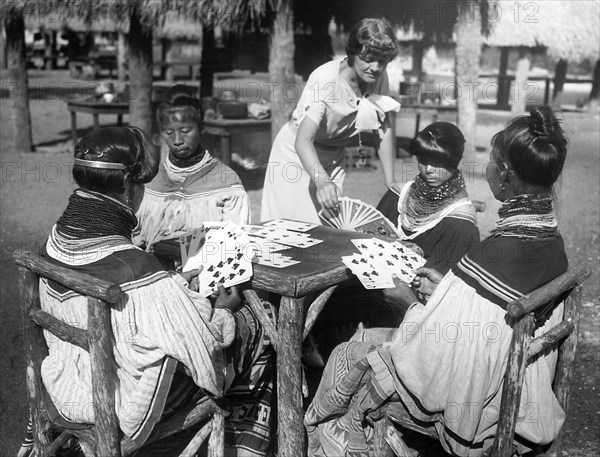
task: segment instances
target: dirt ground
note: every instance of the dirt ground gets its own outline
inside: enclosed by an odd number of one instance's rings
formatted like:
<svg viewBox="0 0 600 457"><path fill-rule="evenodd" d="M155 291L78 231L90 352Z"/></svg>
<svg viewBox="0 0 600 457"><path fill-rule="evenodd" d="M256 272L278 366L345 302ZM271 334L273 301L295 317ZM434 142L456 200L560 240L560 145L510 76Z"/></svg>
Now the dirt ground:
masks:
<svg viewBox="0 0 600 457"><path fill-rule="evenodd" d="M1 314L0 397L0 456L14 456L24 431L28 411L25 395L23 351L19 328L19 312L16 270L10 258L16 248L37 249L66 205L67 199L75 186L70 174L72 147L68 114L64 100L57 96L50 99L31 100L34 140L38 150L35 154L10 151L7 146L10 135L10 111L4 97L0 106L1 173L0 178L1 201L0 240L1 247L0 280ZM579 333L580 338L568 417L564 430L563 456L600 456L600 379L598 351L600 344L600 280L598 268L600 257L600 153L599 118L575 112L564 114L564 125L570 137L569 153L564 173L556 190L559 202L559 224L566 243L567 254L572 265L586 264L594 273L584 286ZM499 204L493 200L482 174L488 159L490 138L511 118L509 114L480 110L476 156L466 158L463 168L471 198L487 202L487 211L478 215L482 236L487 235L493 226ZM349 169L346 185L346 195L375 205L384 192L380 164L374 159L371 167L363 170ZM245 177L248 184L254 220L259 218L261 186L249 173ZM399 158L395 163L398 181L413 179L415 167L412 159ZM414 117L407 114L398 119L399 135L410 136L414 130ZM81 133L91 126L91 119L79 118ZM113 123L117 120L107 116L101 119L102 124ZM243 144L237 144L238 148L243 152Z"/></svg>

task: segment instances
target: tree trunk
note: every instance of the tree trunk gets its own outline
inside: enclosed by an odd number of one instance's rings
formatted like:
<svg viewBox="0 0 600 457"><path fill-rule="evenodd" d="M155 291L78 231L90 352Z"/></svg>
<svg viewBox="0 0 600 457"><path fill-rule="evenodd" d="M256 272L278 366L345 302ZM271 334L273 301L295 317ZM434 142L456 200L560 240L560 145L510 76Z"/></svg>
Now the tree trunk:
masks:
<svg viewBox="0 0 600 457"><path fill-rule="evenodd" d="M600 60L597 60L594 69L592 87L589 98L589 104L588 109L591 114L594 115L598 112L598 110L600 99Z"/></svg>
<svg viewBox="0 0 600 457"><path fill-rule="evenodd" d="M213 27L204 26L203 31L201 51L200 84L200 95L201 99L209 98L213 97L214 73L217 65L216 56L215 32ZM222 95L219 90L218 96Z"/></svg>
<svg viewBox="0 0 600 457"><path fill-rule="evenodd" d="M270 37L269 74L272 85L271 108L271 126L272 140L284 124L289 121L292 112L300 96L300 87L295 83L294 54L295 50L294 39L293 15L292 0L276 0L274 4L275 15L273 25L273 32Z"/></svg>
<svg viewBox="0 0 600 457"><path fill-rule="evenodd" d="M130 19L130 27L128 48L129 50L129 83L131 87L130 114L130 124L140 128L150 136L152 133L152 108L151 99L153 75L153 55L152 51L153 37L152 30L150 24L144 23L140 15L139 9L136 5L132 11Z"/></svg>
<svg viewBox="0 0 600 457"><path fill-rule="evenodd" d="M529 85L528 81L528 77L530 69L530 60L529 51L525 48L519 48L519 55L515 77L514 94L514 98L511 110L513 114L517 115L524 114L526 107L526 102L527 90Z"/></svg>
<svg viewBox="0 0 600 457"><path fill-rule="evenodd" d="M10 94L12 141L11 147L15 151L29 152L33 151L31 121L28 92L28 82L25 39L25 27L22 9L10 9L4 12L3 18L6 35L7 64L8 68L8 85Z"/></svg>
<svg viewBox="0 0 600 457"><path fill-rule="evenodd" d="M562 96L567 73L568 63L566 59L560 59L556 65L555 71L554 84L553 96L551 104L553 108L560 110L561 106Z"/></svg>
<svg viewBox="0 0 600 457"><path fill-rule="evenodd" d="M466 140L465 151L465 158L469 160L475 160L475 148L477 113L477 106L479 95L479 77L478 73L482 42L481 23L481 13L479 4L472 2L464 2L455 26L456 37L455 64L456 84L458 91L457 103L458 117L458 126L464 134Z"/></svg>
<svg viewBox="0 0 600 457"><path fill-rule="evenodd" d="M119 83L124 84L127 80L127 64L126 62L128 53L127 46L127 41L126 36L122 31L118 32L117 51L117 75Z"/></svg>
<svg viewBox="0 0 600 457"><path fill-rule="evenodd" d="M45 61L44 64L44 68L47 70L55 70L55 59L57 54L56 47L56 42L57 40L56 35L56 31L50 30L45 32L45 40L46 44L44 52Z"/></svg>

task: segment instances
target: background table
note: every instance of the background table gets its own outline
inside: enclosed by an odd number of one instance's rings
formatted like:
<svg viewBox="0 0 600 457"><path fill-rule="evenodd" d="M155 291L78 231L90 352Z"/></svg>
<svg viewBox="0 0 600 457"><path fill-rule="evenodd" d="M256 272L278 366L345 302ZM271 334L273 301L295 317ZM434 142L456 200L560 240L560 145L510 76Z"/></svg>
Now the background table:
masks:
<svg viewBox="0 0 600 457"><path fill-rule="evenodd" d="M281 295L277 325L276 329L266 314L258 316L265 329L272 341L277 354L277 403L278 425L278 456L283 457L299 456L304 457L306 453L302 391L301 350L303 338L307 335L324 304L333 291L333 287L353 277L349 269L343 264L341 257L359 251L350 240L360 238L371 238L371 235L340 230L328 227L318 226L306 233L324 242L306 249L292 248L281 252L302 262L285 268L276 268L263 265L253 264L252 288L259 289ZM154 255L172 260L180 258L180 248L176 241L171 240L154 244ZM313 297L319 291L323 291L311 304L306 314L305 323L304 301L307 296ZM253 290L243 294L248 298L252 299Z"/></svg>
<svg viewBox="0 0 600 457"><path fill-rule="evenodd" d="M219 118L204 121L204 133L210 135L219 137L221 142L221 161L230 166L232 153L231 142L231 138L236 135L248 133L261 132L266 132L270 134L271 130L271 119L255 120L257 119L229 119Z"/></svg>
<svg viewBox="0 0 600 457"><path fill-rule="evenodd" d="M117 125L122 126L122 116L129 113L129 103L123 102L112 102L86 101L74 101L72 102L68 102L67 106L70 113L71 121L71 134L74 146L76 144L77 138L77 122L76 118L78 112L92 114L93 118L93 125L95 129L100 127L99 116L108 114L117 115Z"/></svg>

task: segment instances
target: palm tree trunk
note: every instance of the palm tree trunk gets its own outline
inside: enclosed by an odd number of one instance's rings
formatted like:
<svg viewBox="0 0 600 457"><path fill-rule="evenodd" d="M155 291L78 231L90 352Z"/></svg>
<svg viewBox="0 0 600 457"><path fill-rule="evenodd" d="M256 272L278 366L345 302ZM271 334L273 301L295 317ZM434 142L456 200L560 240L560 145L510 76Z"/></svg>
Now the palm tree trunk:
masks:
<svg viewBox="0 0 600 457"><path fill-rule="evenodd" d="M151 101L153 74L153 56L152 52L153 36L151 25L144 22L140 14L137 4L132 10L130 21L129 41L128 45L129 55L129 84L131 85L130 116L130 125L137 126L150 136L152 133L152 105Z"/></svg>
<svg viewBox="0 0 600 457"><path fill-rule="evenodd" d="M465 158L475 159L475 146L478 97L479 99L478 78L479 60L481 52L482 40L480 7L478 3L464 2L455 26L456 36L455 63L456 84L458 89L458 100L457 104L458 114L458 126L466 137Z"/></svg>
<svg viewBox="0 0 600 457"><path fill-rule="evenodd" d="M22 9L11 8L3 13L4 28L6 32L6 41L8 76L8 87L12 87L10 98L11 107L12 149L16 151L28 152L33 151L31 121L28 92L28 82L25 40L25 27Z"/></svg>
<svg viewBox="0 0 600 457"><path fill-rule="evenodd" d="M553 108L560 110L562 98L563 90L566 79L568 64L567 60L561 58L556 65L555 71L554 84L553 96L551 104Z"/></svg>
<svg viewBox="0 0 600 457"><path fill-rule="evenodd" d="M273 5L275 13L272 33L270 38L269 73L273 89L271 101L271 130L273 139L283 125L288 122L300 94L300 89L295 83L294 54L295 50L292 0L276 0Z"/></svg>

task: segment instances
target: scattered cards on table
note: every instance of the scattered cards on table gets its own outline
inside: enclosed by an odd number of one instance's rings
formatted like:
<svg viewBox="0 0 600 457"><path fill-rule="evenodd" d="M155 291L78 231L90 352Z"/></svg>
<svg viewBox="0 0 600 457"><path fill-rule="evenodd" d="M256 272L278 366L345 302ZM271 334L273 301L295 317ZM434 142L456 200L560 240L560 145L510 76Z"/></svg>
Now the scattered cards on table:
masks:
<svg viewBox="0 0 600 457"><path fill-rule="evenodd" d="M290 248L290 247L261 237L249 236L250 240L250 247L254 253L254 262L262 265L266 265L277 268L282 268L299 263L299 261L295 260L288 256L279 252Z"/></svg>
<svg viewBox="0 0 600 457"><path fill-rule="evenodd" d="M395 239L399 238L398 232L393 223L374 207L359 200L353 199L346 197L339 198L340 205L338 210L331 210L323 208L318 214L323 223L330 226L345 230L354 231Z"/></svg>
<svg viewBox="0 0 600 457"><path fill-rule="evenodd" d="M366 289L394 288L393 275L410 285L416 275L414 271L425 264L425 259L398 241L388 242L376 238L370 239L356 239L351 241L359 249L360 253L342 257L342 261L359 279Z"/></svg>
<svg viewBox="0 0 600 457"><path fill-rule="evenodd" d="M239 227L231 222L227 222L221 226L210 229L205 236L204 243L197 243L194 239L189 244L185 263L182 255L183 272L189 271L203 267L198 277L199 283L199 293L206 297L217 291L220 285L227 288L248 281L252 276L252 251L247 251L250 240L247 234Z"/></svg>
<svg viewBox="0 0 600 457"><path fill-rule="evenodd" d="M306 232L318 226L315 224L305 222L286 220L280 219L267 222L262 225L265 227L272 227L299 232Z"/></svg>
<svg viewBox="0 0 600 457"><path fill-rule="evenodd" d="M313 246L322 242L322 240L314 238L309 234L291 230L277 226L247 226L248 233L254 236L264 238L277 243L295 247L306 248Z"/></svg>

